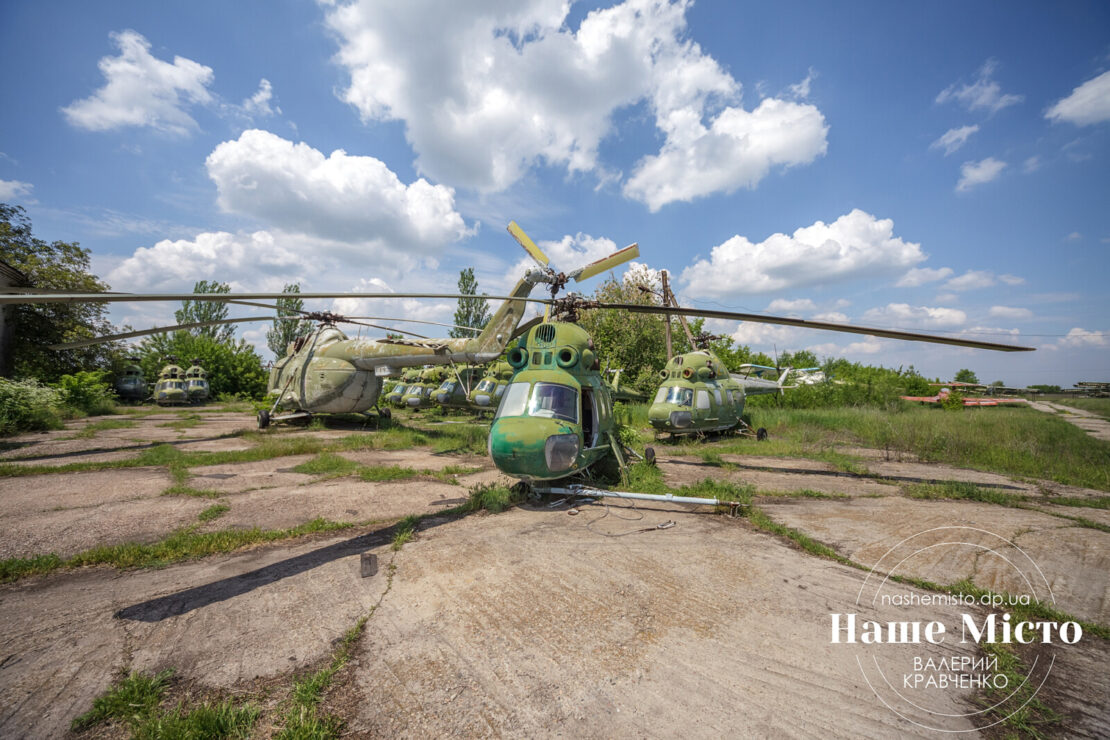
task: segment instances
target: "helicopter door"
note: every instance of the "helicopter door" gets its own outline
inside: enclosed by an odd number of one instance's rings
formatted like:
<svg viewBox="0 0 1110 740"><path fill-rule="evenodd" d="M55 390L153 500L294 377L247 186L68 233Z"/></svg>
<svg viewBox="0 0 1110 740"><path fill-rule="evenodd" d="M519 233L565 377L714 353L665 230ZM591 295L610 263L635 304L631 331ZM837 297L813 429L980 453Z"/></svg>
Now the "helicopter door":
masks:
<svg viewBox="0 0 1110 740"><path fill-rule="evenodd" d="M591 387L582 387L582 426L584 447L588 449L597 445L598 419L596 398Z"/></svg>

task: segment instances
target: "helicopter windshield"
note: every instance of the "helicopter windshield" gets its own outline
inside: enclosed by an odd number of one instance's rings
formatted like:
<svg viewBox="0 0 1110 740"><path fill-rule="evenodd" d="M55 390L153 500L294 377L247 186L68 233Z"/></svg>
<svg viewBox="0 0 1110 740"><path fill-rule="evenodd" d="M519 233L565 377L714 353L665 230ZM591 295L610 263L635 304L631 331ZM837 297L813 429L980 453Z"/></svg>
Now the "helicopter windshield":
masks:
<svg viewBox="0 0 1110 740"><path fill-rule="evenodd" d="M494 384L494 380L490 379L484 379L477 386L476 390L484 392L491 390Z"/></svg>
<svg viewBox="0 0 1110 740"><path fill-rule="evenodd" d="M679 406L691 406L693 395L693 389L676 386L668 388L668 392L663 402L670 403Z"/></svg>
<svg viewBox="0 0 1110 740"><path fill-rule="evenodd" d="M529 394L529 383L513 383L508 386L497 414L497 418L513 416L531 416L543 418L556 418L574 423L578 422L578 391L571 387L559 384L541 382L532 387Z"/></svg>

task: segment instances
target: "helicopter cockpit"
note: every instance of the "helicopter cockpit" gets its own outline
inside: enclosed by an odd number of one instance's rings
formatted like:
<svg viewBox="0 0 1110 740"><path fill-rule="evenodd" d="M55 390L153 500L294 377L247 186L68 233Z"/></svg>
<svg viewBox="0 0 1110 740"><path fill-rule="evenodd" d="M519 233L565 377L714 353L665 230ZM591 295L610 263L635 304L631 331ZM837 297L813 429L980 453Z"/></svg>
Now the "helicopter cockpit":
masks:
<svg viewBox="0 0 1110 740"><path fill-rule="evenodd" d="M538 382L533 385L526 382L517 382L509 385L495 418L518 416L527 416L559 419L574 424L578 423L578 391L570 386L546 382Z"/></svg>

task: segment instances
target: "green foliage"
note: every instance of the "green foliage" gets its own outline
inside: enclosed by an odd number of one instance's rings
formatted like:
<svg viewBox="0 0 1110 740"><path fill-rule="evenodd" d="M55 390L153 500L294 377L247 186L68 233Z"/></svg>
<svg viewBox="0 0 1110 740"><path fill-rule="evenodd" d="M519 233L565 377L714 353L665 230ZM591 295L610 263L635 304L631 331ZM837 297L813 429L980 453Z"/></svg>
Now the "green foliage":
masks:
<svg viewBox="0 0 1110 740"><path fill-rule="evenodd" d="M1039 384L1034 384L1027 387L1046 393L1058 393L1062 391L1061 386L1057 385Z"/></svg>
<svg viewBox="0 0 1110 740"><path fill-rule="evenodd" d="M198 516L198 520L202 522L207 522L217 519L230 510L230 506L223 504L217 504L203 510Z"/></svg>
<svg viewBox="0 0 1110 740"><path fill-rule="evenodd" d="M483 329L492 316L489 307L488 299L483 298L458 298L458 307L454 316L455 325ZM478 296L478 287L473 267L468 267L460 271L458 290L459 294ZM468 338L475 336L473 332L452 328L449 332L450 337L459 338L463 337Z"/></svg>
<svg viewBox="0 0 1110 740"><path fill-rule="evenodd" d="M211 397L228 394L259 400L265 393L268 376L262 367L261 359L250 344L242 340L235 342L222 342L205 335L196 336L186 331L178 331L173 333L156 334L146 338L139 344L138 351L144 376L148 378L156 378L170 355L180 358L199 358L207 373Z"/></svg>
<svg viewBox="0 0 1110 740"><path fill-rule="evenodd" d="M523 500L522 488L510 488L503 485L491 484L478 484L470 489L468 501L464 508L468 511L477 511L483 509L496 514L519 503Z"/></svg>
<svg viewBox="0 0 1110 740"><path fill-rule="evenodd" d="M287 318L283 320L274 319L272 328L267 331L267 345L278 359L285 356L288 345L298 337L312 331L312 322L303 319ZM282 292L290 296L277 299L276 303L278 317L295 317L305 308L302 298L294 297L300 293L300 287L298 283L284 285Z"/></svg>
<svg viewBox="0 0 1110 740"><path fill-rule="evenodd" d="M964 368L957 371L953 379L954 382L977 384L979 383L977 375L969 369Z"/></svg>
<svg viewBox="0 0 1110 740"><path fill-rule="evenodd" d="M11 355L4 353L5 363L10 358L11 367L0 367L0 375L11 373L14 377L38 379L43 382L53 382L62 375L98 367L108 367L120 345L109 343L61 351L50 350L48 346L112 333L114 329L107 318L108 306L102 303L13 304L8 318L12 331ZM21 207L0 203L0 259L21 272L36 289L80 293L110 291L109 286L90 273L90 251L82 248L75 242L46 242L33 236L31 222Z"/></svg>
<svg viewBox="0 0 1110 740"><path fill-rule="evenodd" d="M79 371L74 374L62 375L56 386L61 393L62 402L75 410L91 415L99 415L115 412L114 393L105 380L106 373L102 371Z"/></svg>
<svg viewBox="0 0 1110 740"><path fill-rule="evenodd" d="M184 300L180 310L175 311L175 320L180 324L220 321L228 318L230 304L220 301L202 301ZM204 336L222 343L231 343L235 328L231 325L217 325L195 328L188 331L195 336ZM194 283L193 294L212 293L230 293L230 284L203 280Z"/></svg>
<svg viewBox="0 0 1110 740"><path fill-rule="evenodd" d="M62 395L60 391L43 385L34 380L14 381L0 378L0 436L12 435L23 431L53 429L61 428L64 415L62 411Z"/></svg>
<svg viewBox="0 0 1110 740"><path fill-rule="evenodd" d="M965 407L964 402L965 398L963 394L957 391L951 391L946 397L941 400L941 406L948 411L963 411Z"/></svg>

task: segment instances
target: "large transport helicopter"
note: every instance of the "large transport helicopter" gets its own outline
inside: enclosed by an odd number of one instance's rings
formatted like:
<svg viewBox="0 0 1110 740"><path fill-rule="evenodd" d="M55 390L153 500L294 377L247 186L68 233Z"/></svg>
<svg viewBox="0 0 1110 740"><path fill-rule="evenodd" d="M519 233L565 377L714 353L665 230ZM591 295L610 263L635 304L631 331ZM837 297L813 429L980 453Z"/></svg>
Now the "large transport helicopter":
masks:
<svg viewBox="0 0 1110 740"><path fill-rule="evenodd" d="M119 398L126 402L140 402L146 399L149 394L147 386L138 357L127 357L127 364L116 377L114 384L114 389Z"/></svg>

